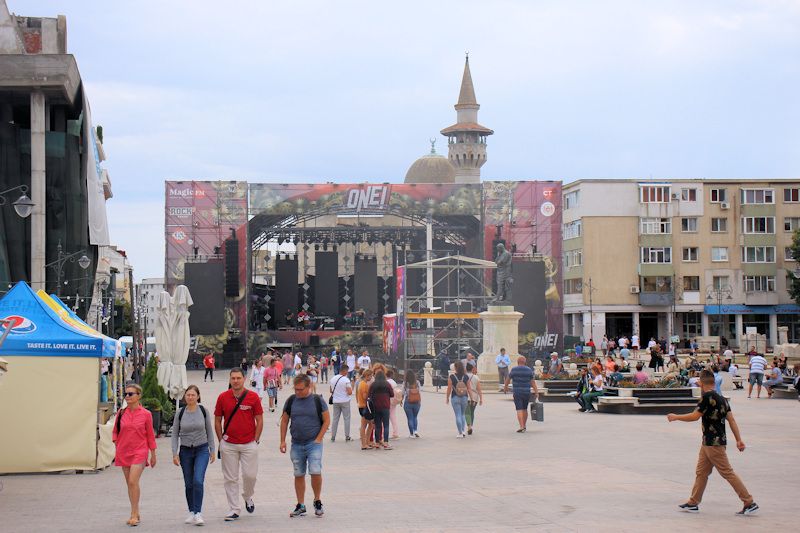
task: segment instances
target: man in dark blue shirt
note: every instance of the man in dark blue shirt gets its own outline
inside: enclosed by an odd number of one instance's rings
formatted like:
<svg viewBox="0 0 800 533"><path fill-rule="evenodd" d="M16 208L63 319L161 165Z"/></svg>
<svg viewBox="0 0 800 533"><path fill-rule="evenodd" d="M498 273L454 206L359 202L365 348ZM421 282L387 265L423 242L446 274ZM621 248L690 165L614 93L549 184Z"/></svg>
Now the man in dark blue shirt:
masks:
<svg viewBox="0 0 800 533"><path fill-rule="evenodd" d="M306 510L304 503L306 471L310 474L312 489L314 493L314 507L316 516L322 516L324 511L321 500L322 441L330 424L330 414L326 403L317 394L312 394L310 377L304 373L294 377L294 394L286 400L281 420L280 431L280 453L286 453L286 434L291 421L291 434L292 440L290 456L294 467L294 480L297 502L295 509L290 513L290 517L305 515Z"/></svg>
<svg viewBox="0 0 800 533"><path fill-rule="evenodd" d="M513 396L519 426L518 433L526 432L527 408L530 402L531 387L535 395L535 401L538 401L539 395L534 376L533 370L527 366L526 359L523 355L517 358L517 366L513 367L506 378L504 385L504 392L508 391L509 382L512 384Z"/></svg>

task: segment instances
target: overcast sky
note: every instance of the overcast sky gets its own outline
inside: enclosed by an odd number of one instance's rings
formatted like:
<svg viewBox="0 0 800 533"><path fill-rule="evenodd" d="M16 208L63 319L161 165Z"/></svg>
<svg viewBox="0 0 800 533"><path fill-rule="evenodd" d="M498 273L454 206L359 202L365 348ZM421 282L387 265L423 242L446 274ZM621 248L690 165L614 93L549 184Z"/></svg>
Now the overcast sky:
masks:
<svg viewBox="0 0 800 533"><path fill-rule="evenodd" d="M483 179L573 179L612 177L800 177L800 1L788 1L471 1L380 2L370 1L93 1L6 0L12 13L35 16L67 15L69 51L75 55L91 102L94 122L103 125L114 198L108 202L112 239L129 253L137 278L163 276L163 179L233 179L286 182L329 181L402 181L409 164L429 150L428 138L437 137L443 153L447 144L437 131L453 123L465 51L469 53L482 124L496 131L490 139Z"/></svg>

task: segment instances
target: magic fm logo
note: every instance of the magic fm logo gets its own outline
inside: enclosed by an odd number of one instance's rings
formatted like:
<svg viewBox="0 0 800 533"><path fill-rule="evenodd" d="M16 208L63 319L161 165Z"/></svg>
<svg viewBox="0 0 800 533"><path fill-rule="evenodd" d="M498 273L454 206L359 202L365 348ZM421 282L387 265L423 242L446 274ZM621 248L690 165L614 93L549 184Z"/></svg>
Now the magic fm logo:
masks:
<svg viewBox="0 0 800 533"><path fill-rule="evenodd" d="M11 315L2 319L6 327L10 327L10 334L28 334L36 331L37 327L34 322L29 319L28 318L16 315Z"/></svg>

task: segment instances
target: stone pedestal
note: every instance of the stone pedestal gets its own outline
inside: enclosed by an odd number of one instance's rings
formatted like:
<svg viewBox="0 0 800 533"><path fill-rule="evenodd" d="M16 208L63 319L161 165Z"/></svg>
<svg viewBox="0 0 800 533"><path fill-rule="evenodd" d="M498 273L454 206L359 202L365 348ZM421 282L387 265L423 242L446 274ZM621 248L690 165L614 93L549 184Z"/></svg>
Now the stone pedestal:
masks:
<svg viewBox="0 0 800 533"><path fill-rule="evenodd" d="M782 345L788 343L788 326L780 326L777 328L778 338L777 344Z"/></svg>
<svg viewBox="0 0 800 533"><path fill-rule="evenodd" d="M478 360L478 372L480 380L486 384L498 384L498 374L495 360L501 348L505 348L507 354L511 360L511 367L516 366L516 359L519 355L518 348L518 323L524 315L514 310L512 305L490 305L486 311L480 313L483 330L483 351Z"/></svg>
<svg viewBox="0 0 800 533"><path fill-rule="evenodd" d="M428 388L433 388L433 370L431 362L426 362L424 366L423 387Z"/></svg>

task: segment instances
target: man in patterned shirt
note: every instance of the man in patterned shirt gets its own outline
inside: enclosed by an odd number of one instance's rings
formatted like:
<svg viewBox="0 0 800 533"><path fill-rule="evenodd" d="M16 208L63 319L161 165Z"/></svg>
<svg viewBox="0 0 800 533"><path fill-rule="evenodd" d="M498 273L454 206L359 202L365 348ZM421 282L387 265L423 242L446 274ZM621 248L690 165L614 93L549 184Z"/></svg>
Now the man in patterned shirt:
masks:
<svg viewBox="0 0 800 533"><path fill-rule="evenodd" d="M736 514L741 515L750 515L756 513L759 508L739 477L734 472L729 462L726 452L727 442L725 424L726 418L729 423L739 451L744 451L745 445L741 439L739 429L726 399L715 391L715 383L714 374L708 370L703 370L700 375L700 382L702 397L695 411L684 415L668 414L668 421L681 421L692 422L702 418L703 438L696 469L696 478L690 499L679 507L682 511L699 513L699 506L712 468L716 468L720 475L729 482L744 504L743 509Z"/></svg>

